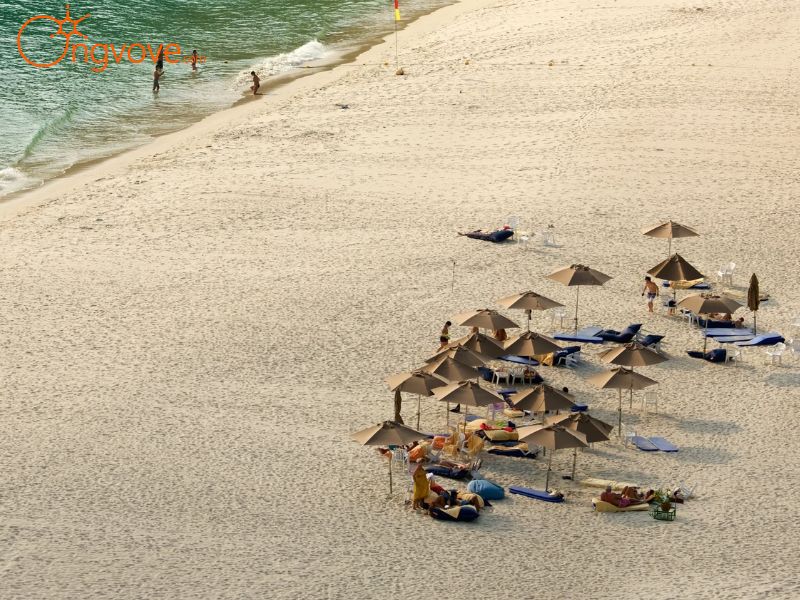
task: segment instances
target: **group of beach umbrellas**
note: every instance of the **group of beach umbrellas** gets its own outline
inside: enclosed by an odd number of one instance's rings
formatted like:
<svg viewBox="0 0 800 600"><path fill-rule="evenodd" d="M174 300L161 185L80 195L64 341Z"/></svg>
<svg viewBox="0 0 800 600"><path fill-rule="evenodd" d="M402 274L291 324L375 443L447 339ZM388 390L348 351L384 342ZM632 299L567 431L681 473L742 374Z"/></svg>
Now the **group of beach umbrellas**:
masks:
<svg viewBox="0 0 800 600"><path fill-rule="evenodd" d="M483 408L504 401L500 395L480 385L480 375L477 369L490 360L507 355L531 358L556 352L563 349L555 340L531 330L531 313L564 306L531 290L499 299L498 304L507 310L523 310L527 318L526 330L502 343L482 331L518 328L517 324L497 311L487 308L460 313L452 319L458 326L473 327L473 332L456 340L426 360L420 368L390 376L386 382L395 395L395 418L354 434L353 439L364 445L403 446L426 437L419 430L422 397L432 397L446 404L448 418L450 403ZM577 457L577 448L608 439L613 426L584 413L572 412L543 418L542 424L518 428L519 441L550 449L545 489L549 486L553 451L573 447L573 479ZM621 432L623 391L628 391L632 408L633 393L658 383L634 369L663 363L667 358L635 341L603 352L598 356L604 362L615 366L611 369L591 376L588 381L602 389L615 389L619 392L617 429ZM647 272L654 277L669 282L674 290L704 278L703 274L680 255L671 253L673 239L700 235L692 228L670 221L643 231L646 236L668 239L668 257ZM513 407L533 414L572 409L573 397L544 383L512 394L510 400ZM547 278L576 289L574 331L578 330L580 286L601 286L612 277L583 264L573 264L551 273ZM682 299L677 306L697 314L731 313L742 305L731 298L707 294L695 294ZM400 415L402 392L417 395L416 429L405 426ZM757 311L758 283L753 274L755 293L752 302L748 293L748 304ZM390 492L392 485L390 464Z"/></svg>

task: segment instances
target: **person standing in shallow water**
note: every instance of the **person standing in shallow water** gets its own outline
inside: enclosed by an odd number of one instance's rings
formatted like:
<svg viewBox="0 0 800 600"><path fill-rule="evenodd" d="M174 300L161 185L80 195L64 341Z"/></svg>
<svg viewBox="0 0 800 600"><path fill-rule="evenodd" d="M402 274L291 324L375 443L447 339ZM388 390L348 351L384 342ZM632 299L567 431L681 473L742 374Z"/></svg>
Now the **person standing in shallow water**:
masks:
<svg viewBox="0 0 800 600"><path fill-rule="evenodd" d="M253 95L256 95L258 90L260 86L260 80L255 71L251 71L251 75L253 79L253 85L249 88L253 91Z"/></svg>
<svg viewBox="0 0 800 600"><path fill-rule="evenodd" d="M153 74L153 92L157 94L160 90L160 79L163 72L156 67Z"/></svg>
<svg viewBox="0 0 800 600"><path fill-rule="evenodd" d="M191 67L193 71L197 71L197 67L198 57L197 51L196 49L192 51L191 63Z"/></svg>

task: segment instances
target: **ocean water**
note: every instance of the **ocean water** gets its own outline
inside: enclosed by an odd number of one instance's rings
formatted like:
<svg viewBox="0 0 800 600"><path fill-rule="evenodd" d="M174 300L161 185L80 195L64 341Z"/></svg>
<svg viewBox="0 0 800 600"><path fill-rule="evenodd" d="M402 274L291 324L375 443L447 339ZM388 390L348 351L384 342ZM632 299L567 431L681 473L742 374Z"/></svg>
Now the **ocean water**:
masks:
<svg viewBox="0 0 800 600"><path fill-rule="evenodd" d="M63 21L66 13L65 4L36 0L0 1L0 96L0 197L40 184L74 165L114 154L150 140L153 136L182 128L209 114L232 105L250 85L248 72L256 69L264 84L271 76L293 71L310 61L329 58L358 43L393 29L393 0L135 0L122 3L110 0L82 0L69 5L72 19L91 14L76 27L87 37L71 35L63 60L50 68L37 68L24 60L18 49L18 35L23 24L32 17L46 14ZM48 64L63 54L67 38L56 34L60 26L49 19L32 20L19 37L21 50L32 63ZM153 48L172 43L178 43L185 57L195 49L205 60L194 73L188 64L166 64L159 95L152 94L153 60L149 57L135 65L121 49L137 43ZM447 4L450 0L400 0L402 18L407 21L423 11ZM103 47L96 48L93 62L80 47L71 52L74 44L113 44L119 63L110 55L107 67L103 70ZM61 27L64 32L72 31L73 25L65 22ZM139 48L131 50L131 57L139 59Z"/></svg>

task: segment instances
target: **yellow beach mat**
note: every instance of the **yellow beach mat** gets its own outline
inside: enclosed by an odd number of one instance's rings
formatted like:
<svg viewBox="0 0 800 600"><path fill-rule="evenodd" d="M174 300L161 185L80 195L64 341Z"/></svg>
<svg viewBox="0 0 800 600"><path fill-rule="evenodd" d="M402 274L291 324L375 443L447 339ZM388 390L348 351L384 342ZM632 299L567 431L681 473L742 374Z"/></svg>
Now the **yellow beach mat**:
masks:
<svg viewBox="0 0 800 600"><path fill-rule="evenodd" d="M703 282L705 278L700 278L693 280L684 280L672 281L670 284L673 289L688 289L695 285Z"/></svg>
<svg viewBox="0 0 800 600"><path fill-rule="evenodd" d="M598 498L593 498L592 501L596 512L621 512L644 511L649 510L649 505L645 503L641 504L632 505L622 508L603 501Z"/></svg>
<svg viewBox="0 0 800 600"><path fill-rule="evenodd" d="M626 487L642 487L628 482L623 482L594 478L585 478L578 481L578 483L585 486L605 489L609 484L613 491L621 491Z"/></svg>

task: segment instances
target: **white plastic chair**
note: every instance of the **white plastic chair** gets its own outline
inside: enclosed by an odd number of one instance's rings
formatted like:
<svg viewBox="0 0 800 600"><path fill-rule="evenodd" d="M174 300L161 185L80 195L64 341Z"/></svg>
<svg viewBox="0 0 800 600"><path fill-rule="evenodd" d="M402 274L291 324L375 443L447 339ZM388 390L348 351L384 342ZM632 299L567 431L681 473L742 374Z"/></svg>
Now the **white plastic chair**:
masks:
<svg viewBox="0 0 800 600"><path fill-rule="evenodd" d="M622 422L621 427L621 432L624 446L627 447L632 443L632 439L637 435L635 430L631 428L626 424Z"/></svg>
<svg viewBox="0 0 800 600"><path fill-rule="evenodd" d="M541 232L542 242L544 246L556 246L554 230L551 228L549 228Z"/></svg>
<svg viewBox="0 0 800 600"><path fill-rule="evenodd" d="M720 267L717 273L720 280L723 284L733 285L733 276L736 264L734 262L730 262Z"/></svg>
<svg viewBox="0 0 800 600"><path fill-rule="evenodd" d="M514 238L517 239L521 225L521 220L519 216L512 215L506 218L506 223L514 232Z"/></svg>
<svg viewBox="0 0 800 600"><path fill-rule="evenodd" d="M736 365L744 362L745 355L744 348L740 347L733 346L726 352L726 362L732 362Z"/></svg>
<svg viewBox="0 0 800 600"><path fill-rule="evenodd" d="M518 380L524 383L524 377L525 367L518 367L510 369L510 381L511 385L515 385Z"/></svg>
<svg viewBox="0 0 800 600"><path fill-rule="evenodd" d="M785 351L787 347L785 343L779 343L765 350L765 352L771 359L771 364L782 364L782 356Z"/></svg>
<svg viewBox="0 0 800 600"><path fill-rule="evenodd" d="M793 360L796 361L800 355L800 338L796 338L788 340L787 346L793 357Z"/></svg>
<svg viewBox="0 0 800 600"><path fill-rule="evenodd" d="M530 236L526 233L521 233L517 238L517 242L521 245L523 250L529 249Z"/></svg>
<svg viewBox="0 0 800 600"><path fill-rule="evenodd" d="M690 487L684 482L680 482L679 486L679 490L685 501L695 496L695 492L697 488L697 484Z"/></svg>
<svg viewBox="0 0 800 600"><path fill-rule="evenodd" d="M654 406L654 412L658 413L658 395L656 391L653 390L649 390L644 393L642 401L642 413L646 415L648 405Z"/></svg>
<svg viewBox="0 0 800 600"><path fill-rule="evenodd" d="M555 325L557 320L559 323L559 329L563 329L563 321L566 316L566 308L562 307L559 307L551 310L551 329L555 331L556 329Z"/></svg>
<svg viewBox="0 0 800 600"><path fill-rule="evenodd" d="M510 371L504 369L496 369L493 374L492 382L499 385L501 378L507 385L510 381L511 376Z"/></svg>

